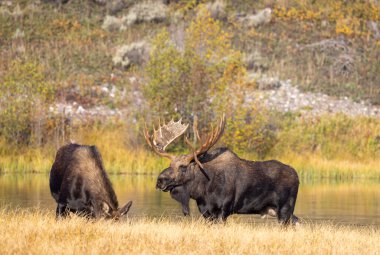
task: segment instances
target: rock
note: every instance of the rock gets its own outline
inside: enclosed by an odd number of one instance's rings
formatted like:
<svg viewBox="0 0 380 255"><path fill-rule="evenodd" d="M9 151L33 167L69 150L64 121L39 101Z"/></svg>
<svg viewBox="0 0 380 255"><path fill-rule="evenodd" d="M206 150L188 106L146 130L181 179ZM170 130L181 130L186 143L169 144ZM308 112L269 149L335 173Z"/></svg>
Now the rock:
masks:
<svg viewBox="0 0 380 255"><path fill-rule="evenodd" d="M119 5L114 8L113 10L110 6L109 13L112 15L107 15L103 21L102 28L109 31L114 31L125 30L129 26L140 23L145 22L161 22L167 19L168 10L166 6L162 3L158 2L143 2L132 6L126 16L119 17L111 16L122 9L119 8L125 8L131 4L131 1L127 2L126 0L121 0L119 1L114 1L114 3L119 2Z"/></svg>
<svg viewBox="0 0 380 255"><path fill-rule="evenodd" d="M227 18L227 14L225 10L226 8L226 2L223 0L216 0L215 2L211 3L211 2L206 4L206 7L207 9L210 13L212 18L215 19L222 20L226 20Z"/></svg>
<svg viewBox="0 0 380 255"><path fill-rule="evenodd" d="M136 2L136 0L112 0L114 1L109 1L107 4L107 11L109 15L115 15L121 11L127 8L128 8Z"/></svg>
<svg viewBox="0 0 380 255"><path fill-rule="evenodd" d="M278 77L268 77L267 75L263 75L259 73L254 72L250 72L249 74L248 72L246 79L248 83L256 83L259 90L275 90L279 89L282 85L282 83L279 79Z"/></svg>
<svg viewBox="0 0 380 255"><path fill-rule="evenodd" d="M162 3L166 5L168 5L172 3L177 3L181 1L182 0L161 0ZM196 0L195 3L197 6L199 4L199 0Z"/></svg>
<svg viewBox="0 0 380 255"><path fill-rule="evenodd" d="M9 7L12 6L12 1L8 1L2 0L4 1L0 1L0 5L7 6Z"/></svg>
<svg viewBox="0 0 380 255"><path fill-rule="evenodd" d="M166 20L168 12L168 7L164 4L161 2L143 2L135 5L131 7L127 16L125 17L127 25L131 25L146 22L161 22L165 20Z"/></svg>
<svg viewBox="0 0 380 255"><path fill-rule="evenodd" d="M268 108L282 112L297 112L308 115L314 115L316 116L328 113L342 113L351 116L366 116L380 118L380 107L377 107L366 102L361 102L357 103L346 97L342 98L336 98L320 93L302 92L296 87L292 85L290 80L282 81L274 77L269 77L255 73L249 73L250 79L255 79L258 85L261 90L257 90L249 92L247 90L245 101L254 105L256 100Z"/></svg>
<svg viewBox="0 0 380 255"><path fill-rule="evenodd" d="M86 110L81 106L79 106L76 111L77 114L85 114L86 112Z"/></svg>
<svg viewBox="0 0 380 255"><path fill-rule="evenodd" d="M272 10L270 8L266 8L264 9L259 11L255 14L240 18L240 21L245 25L249 27L257 27L262 25L267 24L271 21L272 14Z"/></svg>
<svg viewBox="0 0 380 255"><path fill-rule="evenodd" d="M260 52L255 50L254 52L247 54L244 55L243 61L245 64L247 70L252 70L259 71L257 70L263 71L267 70L269 66L268 60L262 56Z"/></svg>
<svg viewBox="0 0 380 255"><path fill-rule="evenodd" d="M139 41L141 42L135 42L131 44L119 47L114 57L113 58L113 62L115 66L120 66L126 69L130 67L132 65L141 65L147 61L149 57L149 48L148 44L144 41Z"/></svg>
<svg viewBox="0 0 380 255"><path fill-rule="evenodd" d="M93 2L99 5L103 5L103 6L107 4L107 2L110 2L106 0L92 0Z"/></svg>
<svg viewBox="0 0 380 255"><path fill-rule="evenodd" d="M109 31L115 31L124 30L126 29L125 22L125 18L120 18L108 15L107 15L104 20L102 25L102 29Z"/></svg>
<svg viewBox="0 0 380 255"><path fill-rule="evenodd" d="M379 40L380 40L380 31L378 25L375 21L368 21L367 24L370 30L372 30L372 34L374 38L374 39Z"/></svg>

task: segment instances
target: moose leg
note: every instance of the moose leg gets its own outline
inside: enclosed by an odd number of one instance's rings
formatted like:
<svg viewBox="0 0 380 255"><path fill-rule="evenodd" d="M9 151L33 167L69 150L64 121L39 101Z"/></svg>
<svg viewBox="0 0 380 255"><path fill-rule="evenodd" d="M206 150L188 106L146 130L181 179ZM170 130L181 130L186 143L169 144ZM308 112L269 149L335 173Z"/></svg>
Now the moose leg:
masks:
<svg viewBox="0 0 380 255"><path fill-rule="evenodd" d="M231 214L233 210L233 204L234 198L232 195L224 200L221 214L221 218L224 223Z"/></svg>
<svg viewBox="0 0 380 255"><path fill-rule="evenodd" d="M298 186L291 189L289 197L287 199L284 203L280 208L278 212L278 218L279 222L286 226L288 226L290 222L293 225L295 225L298 220L299 219L295 216L293 214L298 191Z"/></svg>
<svg viewBox="0 0 380 255"><path fill-rule="evenodd" d="M283 224L284 226L288 226L289 224L289 223L293 222L292 215L293 217L294 206L293 199L291 198L281 207L280 208L278 212L278 219L279 223Z"/></svg>
<svg viewBox="0 0 380 255"><path fill-rule="evenodd" d="M299 221L298 217L293 214L291 217L291 221L292 225L296 226L300 224Z"/></svg>
<svg viewBox="0 0 380 255"><path fill-rule="evenodd" d="M205 211L201 211L202 216L207 220L213 220L211 219L212 217L211 213L207 210L203 210Z"/></svg>
<svg viewBox="0 0 380 255"><path fill-rule="evenodd" d="M203 217L208 221L212 223L216 222L218 220L218 216L213 213L210 212L210 210L205 209L201 211Z"/></svg>
<svg viewBox="0 0 380 255"><path fill-rule="evenodd" d="M69 213L67 209L67 205L62 203L58 203L56 210L56 218L57 220L60 219L67 217L67 216Z"/></svg>
<svg viewBox="0 0 380 255"><path fill-rule="evenodd" d="M288 206L286 205L284 205L280 210L278 215L278 219L279 223L285 226L286 226L290 223L290 219L292 214L290 211Z"/></svg>

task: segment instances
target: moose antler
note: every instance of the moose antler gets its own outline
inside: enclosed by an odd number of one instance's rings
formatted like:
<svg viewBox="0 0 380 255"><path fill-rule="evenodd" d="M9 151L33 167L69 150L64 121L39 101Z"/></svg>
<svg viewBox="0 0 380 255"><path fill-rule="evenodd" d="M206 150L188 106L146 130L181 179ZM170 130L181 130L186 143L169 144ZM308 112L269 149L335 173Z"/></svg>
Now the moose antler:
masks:
<svg viewBox="0 0 380 255"><path fill-rule="evenodd" d="M168 123L161 126L160 123L157 131L153 126L154 131L152 137L149 133L147 129L146 122L145 125L144 136L148 144L155 152L161 156L166 157L172 160L176 157L166 152L165 151L166 147L177 138L183 134L188 127L188 123L187 125L182 124L180 119L175 123L173 119Z"/></svg>
<svg viewBox="0 0 380 255"><path fill-rule="evenodd" d="M223 134L226 122L225 114L223 114L217 127L215 131L214 131L213 127L210 134L207 138L205 142L201 145L201 147L196 150L194 148L186 137L185 141L192 151L192 155L189 155L189 160L190 160L194 159L199 166L203 169L203 166L198 159L197 156L202 154L206 152L210 149L216 144ZM199 133L197 127L197 123L194 123L193 129L196 136L200 139L199 137Z"/></svg>

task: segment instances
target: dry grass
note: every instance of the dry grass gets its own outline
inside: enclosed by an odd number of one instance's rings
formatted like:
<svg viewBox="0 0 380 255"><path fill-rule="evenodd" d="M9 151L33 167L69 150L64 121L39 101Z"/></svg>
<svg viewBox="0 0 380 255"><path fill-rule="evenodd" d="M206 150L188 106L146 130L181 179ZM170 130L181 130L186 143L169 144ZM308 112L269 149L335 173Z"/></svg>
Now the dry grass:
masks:
<svg viewBox="0 0 380 255"><path fill-rule="evenodd" d="M281 161L294 167L302 178L313 179L318 178L322 179L326 178L343 180L362 179L364 178L369 179L373 179L380 180L380 158L363 160L356 159L327 159L317 155L307 153L303 155L288 153L287 155L283 155L278 158Z"/></svg>
<svg viewBox="0 0 380 255"><path fill-rule="evenodd" d="M358 228L337 226L326 224L318 224L305 225L295 229L284 229L276 225L261 225L243 224L230 221L225 225L205 225L203 220L188 220L172 221L168 219L151 219L145 218L116 222L103 221L93 222L88 222L82 218L74 217L68 220L56 222L53 213L16 211L8 212L3 210L0 214L0 254L103 254L107 253L114 254L380 254L380 230L373 227Z"/></svg>
<svg viewBox="0 0 380 255"><path fill-rule="evenodd" d="M362 145L358 143L371 129L375 130L369 137L374 137L375 131L380 129L380 121L375 127L371 126L361 125L355 129L361 128L363 134L358 134L356 138L350 139L357 141L347 145L348 135L343 132L337 132L342 137L334 141L335 131L327 134L320 134L316 131L298 132L297 137L282 135L281 144L292 144L287 147L277 148L278 152L272 155L268 155L265 159L277 159L295 168L303 179L328 178L343 180L351 180L360 178L380 180L380 158L378 154L372 155L375 149L365 149L370 146L365 143ZM158 156L147 147L137 131L130 131L133 127L120 125L106 125L101 127L89 128L80 128L73 133L72 139L81 144L96 145L99 149L103 158L106 170L110 173L157 174L169 165L169 160ZM10 146L5 140L0 138L0 172L4 173L27 172L49 172L59 146L48 144L42 147L36 148L29 146L22 147ZM326 148L326 152L310 152L310 141L298 140L302 134L314 134L327 138L320 142ZM242 158L253 160L258 160L257 154L248 152L237 153ZM181 147L177 147L173 153L180 154ZM331 141L327 137L332 137ZM355 135L349 133L352 137Z"/></svg>

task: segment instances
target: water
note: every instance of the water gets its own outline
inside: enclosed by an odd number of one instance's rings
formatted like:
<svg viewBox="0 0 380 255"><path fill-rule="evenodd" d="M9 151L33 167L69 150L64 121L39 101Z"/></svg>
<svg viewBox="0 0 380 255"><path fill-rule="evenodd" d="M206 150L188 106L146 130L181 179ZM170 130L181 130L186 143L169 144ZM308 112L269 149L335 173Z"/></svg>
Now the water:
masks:
<svg viewBox="0 0 380 255"><path fill-rule="evenodd" d="M314 222L327 221L335 224L352 225L373 225L380 226L380 182L358 181L351 183L339 183L326 180L322 182L302 182L299 190L295 213L299 217L308 222ZM129 216L134 217L170 217L177 219L182 217L181 207L178 203L170 198L170 194L155 190L155 176L110 175L116 193L121 206L130 200L134 200ZM55 212L56 203L50 195L48 175L44 174L30 174L26 175L12 174L0 175L0 207L8 206L8 208L38 208ZM259 224L268 221L257 216L245 215L234 215L233 218L239 221L247 221ZM191 210L193 217L199 217L199 213L193 200Z"/></svg>

